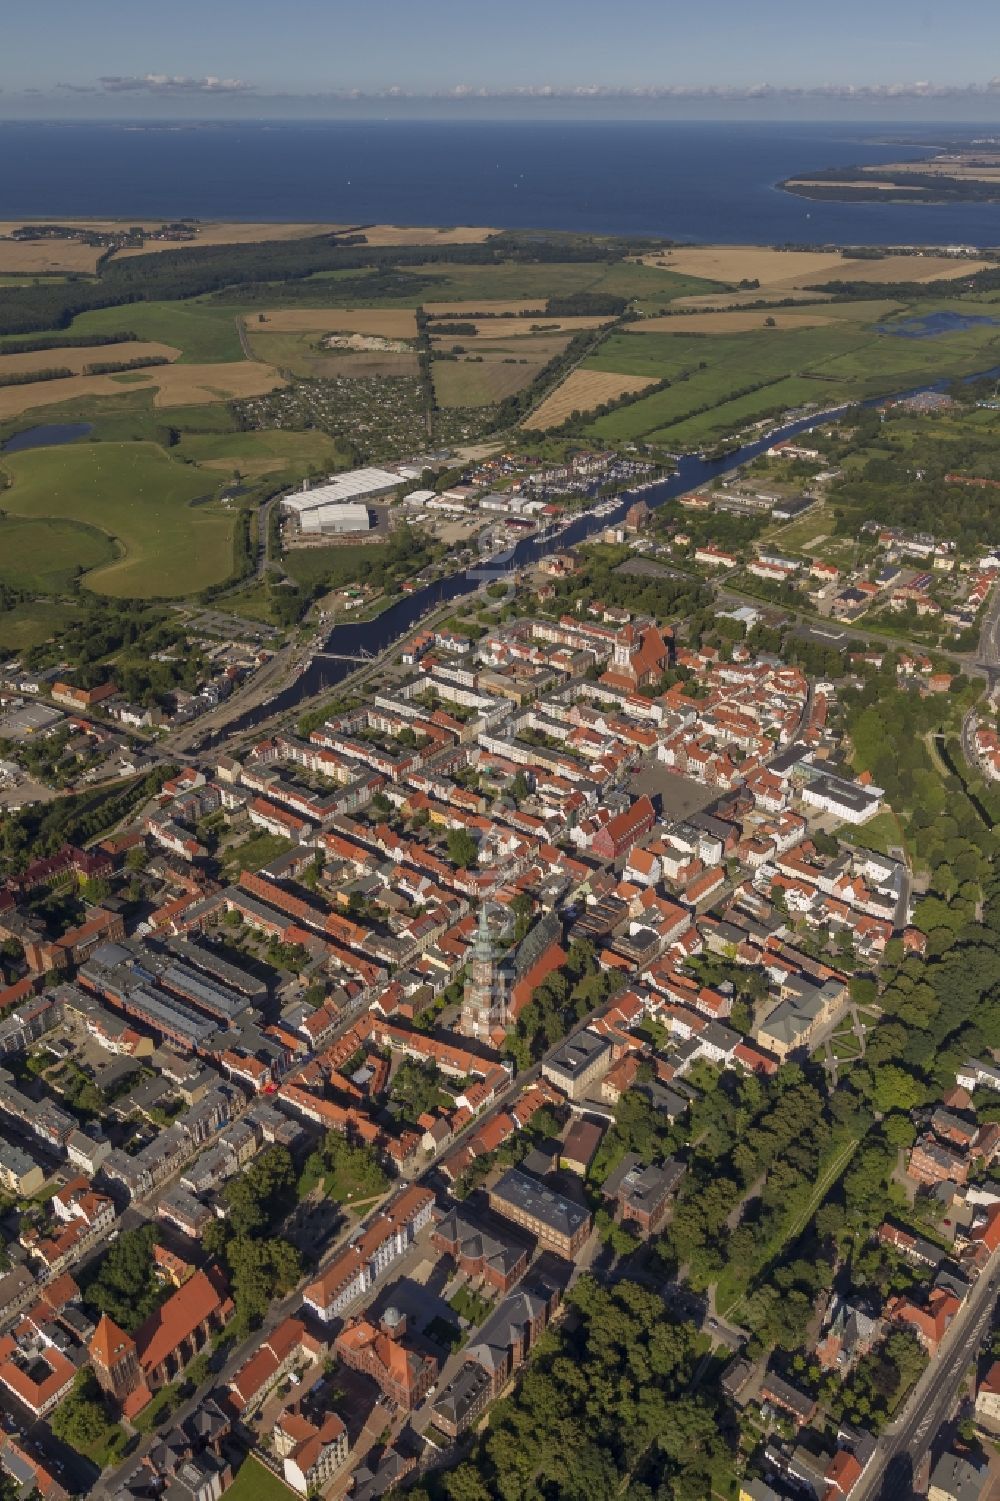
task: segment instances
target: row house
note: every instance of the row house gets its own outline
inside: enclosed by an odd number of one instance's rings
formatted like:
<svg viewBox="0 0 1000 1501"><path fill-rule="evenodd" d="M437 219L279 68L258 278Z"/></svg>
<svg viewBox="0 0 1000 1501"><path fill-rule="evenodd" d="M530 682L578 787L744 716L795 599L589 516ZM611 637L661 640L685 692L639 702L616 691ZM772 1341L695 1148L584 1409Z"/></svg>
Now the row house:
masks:
<svg viewBox="0 0 1000 1501"><path fill-rule="evenodd" d="M402 1255L420 1232L430 1223L434 1197L431 1192L418 1186L403 1189L374 1219L304 1290L303 1302L321 1321L328 1322L337 1317L359 1296L370 1289L379 1276Z"/></svg>

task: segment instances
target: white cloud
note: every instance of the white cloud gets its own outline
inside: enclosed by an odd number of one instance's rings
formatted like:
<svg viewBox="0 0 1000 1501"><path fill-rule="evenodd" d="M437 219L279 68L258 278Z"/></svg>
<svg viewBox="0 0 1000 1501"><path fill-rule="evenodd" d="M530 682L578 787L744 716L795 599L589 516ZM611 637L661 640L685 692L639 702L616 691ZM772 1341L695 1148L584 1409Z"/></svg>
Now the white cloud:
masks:
<svg viewBox="0 0 1000 1501"><path fill-rule="evenodd" d="M197 94L232 94L254 92L254 86L240 79L218 77L211 75L199 78L162 74L148 73L141 76L117 75L103 76L98 81L100 88L106 93Z"/></svg>

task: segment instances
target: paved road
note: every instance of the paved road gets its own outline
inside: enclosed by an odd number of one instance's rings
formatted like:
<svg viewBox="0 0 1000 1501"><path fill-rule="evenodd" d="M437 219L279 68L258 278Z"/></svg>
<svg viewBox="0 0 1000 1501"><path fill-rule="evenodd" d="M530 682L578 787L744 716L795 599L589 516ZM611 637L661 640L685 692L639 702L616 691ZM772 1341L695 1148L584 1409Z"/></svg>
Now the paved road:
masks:
<svg viewBox="0 0 1000 1501"><path fill-rule="evenodd" d="M852 1501L904 1501L913 1494L913 1476L958 1399L965 1373L991 1323L1000 1289L1000 1267L980 1278L947 1335L942 1353L930 1364L906 1406L903 1416L880 1439L875 1458L852 1494Z"/></svg>

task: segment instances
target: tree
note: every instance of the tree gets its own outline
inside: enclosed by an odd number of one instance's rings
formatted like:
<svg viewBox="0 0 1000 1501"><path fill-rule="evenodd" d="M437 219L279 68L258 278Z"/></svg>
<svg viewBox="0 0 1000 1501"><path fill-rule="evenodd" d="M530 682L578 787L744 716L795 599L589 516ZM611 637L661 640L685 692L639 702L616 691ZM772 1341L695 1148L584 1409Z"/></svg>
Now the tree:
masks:
<svg viewBox="0 0 1000 1501"><path fill-rule="evenodd" d="M530 788L525 773L519 770L512 779L509 788L510 795L518 806L528 799L530 795Z"/></svg>
<svg viewBox="0 0 1000 1501"><path fill-rule="evenodd" d="M163 1295L162 1287L156 1276L152 1250L157 1240L156 1228L152 1223L123 1232L107 1252L86 1292L87 1301L109 1316L127 1332L133 1332L157 1306Z"/></svg>
<svg viewBox="0 0 1000 1501"><path fill-rule="evenodd" d="M882 1112L897 1110L907 1112L912 1109L926 1097L927 1089L910 1073L895 1065L886 1063L875 1068L873 1096L876 1108Z"/></svg>
<svg viewBox="0 0 1000 1501"><path fill-rule="evenodd" d="M468 868L474 866L478 860L478 848L474 839L464 828L449 830L447 837L447 844L448 856L452 863L459 868Z"/></svg>

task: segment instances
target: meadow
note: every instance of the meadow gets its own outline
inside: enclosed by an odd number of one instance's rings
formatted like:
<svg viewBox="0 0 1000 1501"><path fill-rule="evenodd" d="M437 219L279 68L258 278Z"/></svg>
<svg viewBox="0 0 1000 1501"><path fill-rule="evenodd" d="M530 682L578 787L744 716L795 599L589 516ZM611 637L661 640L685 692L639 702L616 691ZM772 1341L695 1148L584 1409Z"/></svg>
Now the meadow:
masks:
<svg viewBox="0 0 1000 1501"><path fill-rule="evenodd" d="M0 462L11 483L2 500L9 516L69 520L101 532L119 555L108 561L99 561L85 572L81 582L97 592L122 597L146 598L187 596L227 578L233 567L234 512L211 502L218 486L206 473L172 460L162 448L150 442L83 444L76 447L42 448L5 456ZM22 561L27 570L38 572L46 566L45 532L37 532Z"/></svg>
<svg viewBox="0 0 1000 1501"><path fill-rule="evenodd" d="M1000 325L981 324L926 339L901 338L880 330L907 316L899 304L844 303L834 310L821 306L827 320L796 327L766 327L738 332L720 319L716 330L687 331L691 318L677 318L673 334L658 319L656 331L642 323L612 334L586 361L583 368L671 381L670 387L592 422L587 432L598 441L650 438L676 447L730 436L742 426L784 408L813 403L821 407L909 389L941 378L975 373L1000 363ZM993 305L943 301L940 310L958 309L974 315L994 313Z"/></svg>
<svg viewBox="0 0 1000 1501"><path fill-rule="evenodd" d="M113 561L118 554L114 543L104 532L77 521L7 515L0 522L0 583L39 594L59 594L71 592L78 577Z"/></svg>
<svg viewBox="0 0 1000 1501"><path fill-rule="evenodd" d="M173 451L172 456L230 476L235 473L249 477L286 473L293 479L316 473L331 473L346 466L346 457L326 434L319 432L295 433L277 430L241 432L222 434L186 434Z"/></svg>
<svg viewBox="0 0 1000 1501"><path fill-rule="evenodd" d="M515 394L529 384L543 367L544 362L536 360L524 363L506 363L499 359L479 361L460 360L435 360L431 366L436 401L441 407L454 408L488 406Z"/></svg>
<svg viewBox="0 0 1000 1501"><path fill-rule="evenodd" d="M71 324L72 335L104 334L122 331L134 333L139 339L171 345L180 350L179 361L194 363L237 361L243 357L236 321L236 310L212 305L198 298L189 300L140 302L91 310L79 314ZM6 336L0 339L0 352L13 338Z"/></svg>

